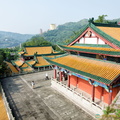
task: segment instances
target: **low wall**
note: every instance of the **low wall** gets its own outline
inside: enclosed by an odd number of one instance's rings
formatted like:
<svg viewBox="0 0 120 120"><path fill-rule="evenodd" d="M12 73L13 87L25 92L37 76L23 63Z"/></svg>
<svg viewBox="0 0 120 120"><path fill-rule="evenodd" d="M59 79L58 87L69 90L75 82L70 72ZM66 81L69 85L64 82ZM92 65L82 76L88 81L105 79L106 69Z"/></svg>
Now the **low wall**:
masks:
<svg viewBox="0 0 120 120"><path fill-rule="evenodd" d="M15 119L12 114L12 112L9 106L9 102L8 104L7 99L6 97L3 89L2 88L1 84L0 83L0 87L2 94L2 95L4 102L7 113L9 120L15 120Z"/></svg>
<svg viewBox="0 0 120 120"><path fill-rule="evenodd" d="M93 102L89 99L85 97L81 94L68 87L60 82L57 81L53 79L51 79L51 87L55 89L70 100L75 103L75 104L81 108L89 114L94 117L98 114L101 116L103 114L103 110L104 108L100 106L94 102Z"/></svg>

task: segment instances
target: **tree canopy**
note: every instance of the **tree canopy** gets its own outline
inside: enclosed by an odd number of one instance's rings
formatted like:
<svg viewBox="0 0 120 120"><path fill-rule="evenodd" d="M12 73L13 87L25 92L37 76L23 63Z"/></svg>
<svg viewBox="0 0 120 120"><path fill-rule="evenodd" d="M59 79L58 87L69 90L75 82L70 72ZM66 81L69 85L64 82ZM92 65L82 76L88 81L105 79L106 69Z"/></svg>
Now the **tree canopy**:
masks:
<svg viewBox="0 0 120 120"><path fill-rule="evenodd" d="M98 20L97 18L94 22L99 23L108 23L108 21L104 18L108 16L107 15L102 15L98 16Z"/></svg>
<svg viewBox="0 0 120 120"><path fill-rule="evenodd" d="M25 46L38 46L49 45L53 45L51 43L47 41L42 37L38 35L34 36L30 39L21 45L24 47Z"/></svg>

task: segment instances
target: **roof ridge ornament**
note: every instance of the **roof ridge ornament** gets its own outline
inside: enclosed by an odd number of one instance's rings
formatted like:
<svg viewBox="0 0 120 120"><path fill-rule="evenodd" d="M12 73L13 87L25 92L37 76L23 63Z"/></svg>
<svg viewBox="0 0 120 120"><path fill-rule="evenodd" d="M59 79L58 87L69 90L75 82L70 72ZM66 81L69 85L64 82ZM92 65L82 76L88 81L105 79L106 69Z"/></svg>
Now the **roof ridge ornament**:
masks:
<svg viewBox="0 0 120 120"><path fill-rule="evenodd" d="M90 23L88 24L94 23L94 17L90 18L89 18L88 22Z"/></svg>

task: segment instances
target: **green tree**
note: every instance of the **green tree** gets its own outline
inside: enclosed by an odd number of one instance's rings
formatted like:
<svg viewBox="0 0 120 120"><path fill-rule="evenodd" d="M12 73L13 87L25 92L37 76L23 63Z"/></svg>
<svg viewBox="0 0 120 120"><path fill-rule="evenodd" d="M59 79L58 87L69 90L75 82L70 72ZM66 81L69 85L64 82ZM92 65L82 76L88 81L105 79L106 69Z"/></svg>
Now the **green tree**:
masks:
<svg viewBox="0 0 120 120"><path fill-rule="evenodd" d="M100 23L108 23L108 21L104 18L108 16L107 15L102 15L97 17L99 18L93 22Z"/></svg>
<svg viewBox="0 0 120 120"><path fill-rule="evenodd" d="M51 43L47 41L42 37L38 35L34 36L29 40L21 45L24 47L25 46L38 46L49 45L53 45Z"/></svg>

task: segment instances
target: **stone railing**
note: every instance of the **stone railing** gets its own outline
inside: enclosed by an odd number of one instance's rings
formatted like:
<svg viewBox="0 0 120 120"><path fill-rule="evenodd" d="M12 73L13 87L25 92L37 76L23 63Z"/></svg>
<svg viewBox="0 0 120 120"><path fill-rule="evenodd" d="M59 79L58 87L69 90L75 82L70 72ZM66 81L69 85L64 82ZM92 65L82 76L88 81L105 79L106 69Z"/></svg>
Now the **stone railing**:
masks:
<svg viewBox="0 0 120 120"><path fill-rule="evenodd" d="M49 70L53 70L53 68L51 67L49 67L44 69L37 71L39 70L36 70L32 69L34 70L29 72L29 71L24 72L26 71L21 71L18 73L12 73L11 75L7 75L5 74L0 76L0 78L4 78L9 77L22 75L34 73L45 71Z"/></svg>
<svg viewBox="0 0 120 120"><path fill-rule="evenodd" d="M104 106L101 106L97 104L96 103L91 101L91 99L84 96L83 95L82 93L79 93L74 90L76 89L73 89L52 78L51 79L51 87L52 87L61 93L66 97L77 105L79 106L94 117L95 117L96 114L102 115L103 113Z"/></svg>
<svg viewBox="0 0 120 120"><path fill-rule="evenodd" d="M8 101L7 103L7 98L6 97L3 89L0 83L0 88L2 93L2 97L4 102L7 113L9 120L15 120L14 116L13 118L12 109L11 111Z"/></svg>

